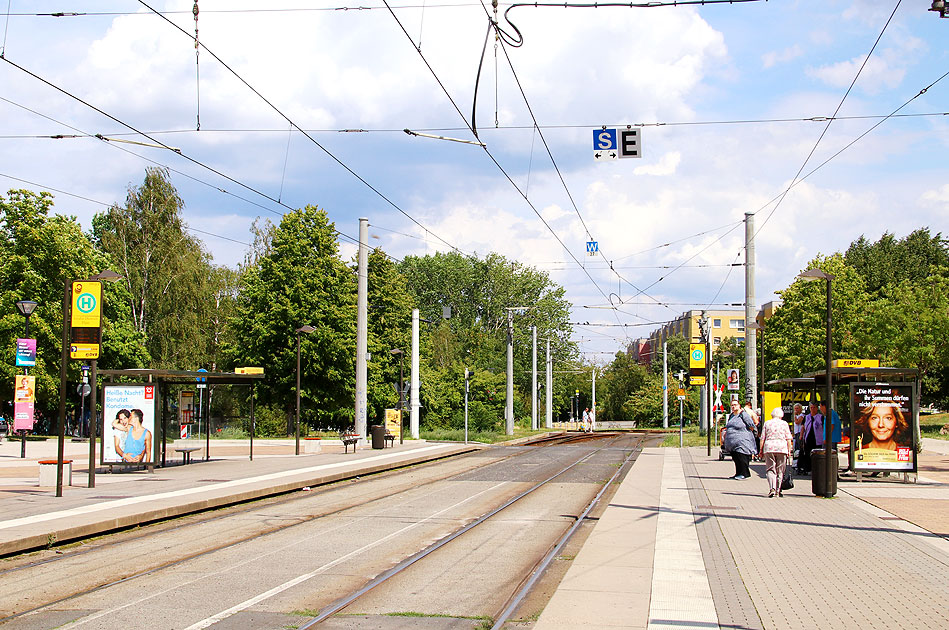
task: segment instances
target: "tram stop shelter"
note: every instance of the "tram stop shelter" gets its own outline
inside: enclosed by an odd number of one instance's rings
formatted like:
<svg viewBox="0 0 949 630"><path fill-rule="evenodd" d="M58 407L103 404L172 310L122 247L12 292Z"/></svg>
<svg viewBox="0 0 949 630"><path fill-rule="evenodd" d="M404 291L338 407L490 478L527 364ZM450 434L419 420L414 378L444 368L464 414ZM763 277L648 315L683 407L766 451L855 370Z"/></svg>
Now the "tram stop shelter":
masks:
<svg viewBox="0 0 949 630"><path fill-rule="evenodd" d="M879 367L875 361L857 360L834 360L830 372L832 400L828 408L839 413L842 429L839 450L848 452L848 470L855 472L858 482L864 473L890 472L904 473L904 481L917 472L917 454L921 445L919 439L919 369L913 368ZM822 401L828 378L826 369L797 377L768 381L762 394L763 414L776 406L781 406L787 418L793 418L793 405L800 402L806 408L811 400ZM845 398L840 399L840 390L847 387Z"/></svg>
<svg viewBox="0 0 949 630"><path fill-rule="evenodd" d="M178 425L179 419L170 417L169 394L172 387L186 386L197 389L202 386L233 385L250 387L250 437L249 458L253 460L253 440L255 431L254 402L255 384L264 378L263 370L238 368L239 372L215 372L148 369L99 370L99 374L105 378L98 394L103 419L99 461L100 465L145 465L149 467L166 465L169 424ZM123 439L133 438L129 444L134 444L139 424L146 429L138 440L151 441L150 450L146 444L143 451L137 451L135 445L129 448L139 455L130 457L122 453ZM205 459L210 459L210 422L205 422L206 430ZM209 408L209 397L204 397L205 403ZM96 437L93 432L90 442L95 442ZM135 429L129 428L129 422Z"/></svg>

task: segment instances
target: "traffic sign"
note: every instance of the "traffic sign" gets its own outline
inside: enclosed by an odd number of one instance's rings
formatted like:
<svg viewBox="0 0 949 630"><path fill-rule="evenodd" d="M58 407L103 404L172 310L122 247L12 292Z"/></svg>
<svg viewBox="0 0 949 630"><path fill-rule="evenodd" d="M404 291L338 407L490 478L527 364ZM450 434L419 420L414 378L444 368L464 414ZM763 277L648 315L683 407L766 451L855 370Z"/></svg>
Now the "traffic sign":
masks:
<svg viewBox="0 0 949 630"><path fill-rule="evenodd" d="M72 303L71 326L75 328L99 328L101 324L101 283L93 281L77 281L72 283Z"/></svg>
<svg viewBox="0 0 949 630"><path fill-rule="evenodd" d="M594 157L596 161L614 160L622 158L642 158L641 141L641 130L628 126L624 129L608 128L604 127L593 131L593 145Z"/></svg>
<svg viewBox="0 0 949 630"><path fill-rule="evenodd" d="M705 344L699 343L690 343L690 369L696 368L705 370Z"/></svg>
<svg viewBox="0 0 949 630"><path fill-rule="evenodd" d="M681 388L680 387L677 391L677 396L679 400L684 400L685 398L685 390Z"/></svg>
<svg viewBox="0 0 949 630"><path fill-rule="evenodd" d="M598 241L586 241L586 251L587 255L591 256L595 256L599 253L598 246Z"/></svg>
<svg viewBox="0 0 949 630"><path fill-rule="evenodd" d="M91 386L86 383L82 383L77 386L77 394L80 394L80 396L84 397L88 396L91 392Z"/></svg>
<svg viewBox="0 0 949 630"><path fill-rule="evenodd" d="M70 359L98 359L99 357L100 348L99 344L79 343L73 343L70 347Z"/></svg>

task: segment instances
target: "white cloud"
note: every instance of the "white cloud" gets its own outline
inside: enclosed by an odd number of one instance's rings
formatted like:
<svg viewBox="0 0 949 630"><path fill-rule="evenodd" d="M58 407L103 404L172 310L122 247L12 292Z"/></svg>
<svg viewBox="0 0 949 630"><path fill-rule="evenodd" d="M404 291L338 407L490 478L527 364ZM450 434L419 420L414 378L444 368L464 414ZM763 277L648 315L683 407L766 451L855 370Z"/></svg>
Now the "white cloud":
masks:
<svg viewBox="0 0 949 630"><path fill-rule="evenodd" d="M634 169L634 175L643 175L666 176L675 174L677 168L681 160L681 153L673 151L663 154L657 163L641 166Z"/></svg>
<svg viewBox="0 0 949 630"><path fill-rule="evenodd" d="M799 44L795 44L780 51L772 51L765 53L762 57L762 66L766 69L781 63L785 63L803 56L803 49Z"/></svg>

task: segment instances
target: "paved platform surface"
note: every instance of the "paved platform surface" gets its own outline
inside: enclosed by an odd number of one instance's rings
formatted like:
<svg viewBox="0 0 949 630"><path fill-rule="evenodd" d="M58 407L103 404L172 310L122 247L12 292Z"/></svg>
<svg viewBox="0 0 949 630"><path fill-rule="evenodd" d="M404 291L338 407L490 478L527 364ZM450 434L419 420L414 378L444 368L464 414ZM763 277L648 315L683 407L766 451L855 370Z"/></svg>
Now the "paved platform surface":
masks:
<svg viewBox="0 0 949 630"><path fill-rule="evenodd" d="M625 478L534 627L538 630L560 630L581 628L790 630L820 628L949 628L949 442L926 440L920 457L918 483L902 484L902 477L864 479L841 477L835 499L813 497L810 477L800 477L784 498L768 498L764 464L752 463L753 478L741 481L728 478L735 473L733 462L706 455L706 448L646 449Z"/></svg>
<svg viewBox="0 0 949 630"><path fill-rule="evenodd" d="M88 442L66 442L65 459L73 460L72 487L64 480L63 496L55 497L55 487L39 487L39 460L57 459L57 442L27 442L27 458L20 458L20 443L2 440L0 450L0 554L10 554L157 520L303 488L333 481L427 461L479 448L460 444L430 443L409 440L385 449L371 449L367 444L347 453L339 440L321 440L320 453L308 454L295 455L294 440L255 441L253 461L249 460L249 441L211 440L211 460L205 461L205 441L176 441L175 446L200 447L188 465L182 465L182 456L169 444L165 467L149 472L142 469L115 468L111 475L100 468L94 479L95 487L88 487Z"/></svg>
<svg viewBox="0 0 949 630"><path fill-rule="evenodd" d="M763 464L752 462L753 478L732 481L733 463L705 455L705 448L646 449L626 476L534 627L538 630L588 628L785 630L823 628L949 628L949 442L925 439L917 484L903 484L900 477L840 480L836 499L814 498L809 478L800 478L784 498L768 498ZM74 460L73 485L57 498L53 488L38 488L38 460L55 458L56 442L27 442L27 459L19 459L19 442L0 442L0 553L10 553L166 517L455 454L479 447L411 441L378 451L365 447L345 454L339 441L326 440L319 454L293 456L293 440L256 442L253 462L249 460L247 442L212 441L210 461L204 462L204 450L194 453L196 462L185 466L171 448L167 459L178 463L150 473L138 470L96 475L96 488L86 488L88 443L67 443L66 456Z"/></svg>

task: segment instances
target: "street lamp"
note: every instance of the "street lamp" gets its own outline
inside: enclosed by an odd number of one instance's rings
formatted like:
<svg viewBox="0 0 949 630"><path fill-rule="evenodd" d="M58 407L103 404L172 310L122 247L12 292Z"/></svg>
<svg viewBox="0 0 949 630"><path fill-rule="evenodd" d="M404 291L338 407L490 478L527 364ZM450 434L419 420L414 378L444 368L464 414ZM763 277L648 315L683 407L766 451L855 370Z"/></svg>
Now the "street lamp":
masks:
<svg viewBox="0 0 949 630"><path fill-rule="evenodd" d="M832 414L832 318L831 314L832 302L831 286L834 276L819 269L814 268L801 273L798 277L806 281L826 280L826 346L825 367L826 389L825 398L829 415ZM832 422L826 416L823 421L825 435L824 440L824 450L826 457L826 469L823 488L814 488L816 494L829 498L834 496L836 488L836 474L837 464L834 460L831 441L832 433Z"/></svg>
<svg viewBox="0 0 949 630"><path fill-rule="evenodd" d="M20 300L15 303L18 310L25 318L25 329L24 338L29 338L29 319L37 306L37 302L30 300ZM25 458L26 430L23 430L21 436L21 458ZM24 367L24 374L28 375L29 371L29 367Z"/></svg>
<svg viewBox="0 0 949 630"><path fill-rule="evenodd" d="M404 352L398 348L390 349L390 354L399 356L400 364L400 368L399 391L398 390L400 421L399 425L400 433L400 444L403 444L402 431L402 415L404 395L403 390L403 380L404 376L403 367L403 362Z"/></svg>
<svg viewBox="0 0 949 630"><path fill-rule="evenodd" d="M296 370L296 409L295 432L295 455L300 455L300 386L301 338L301 333L309 334L317 330L312 326L308 325L304 325L296 330L296 357L297 361Z"/></svg>

